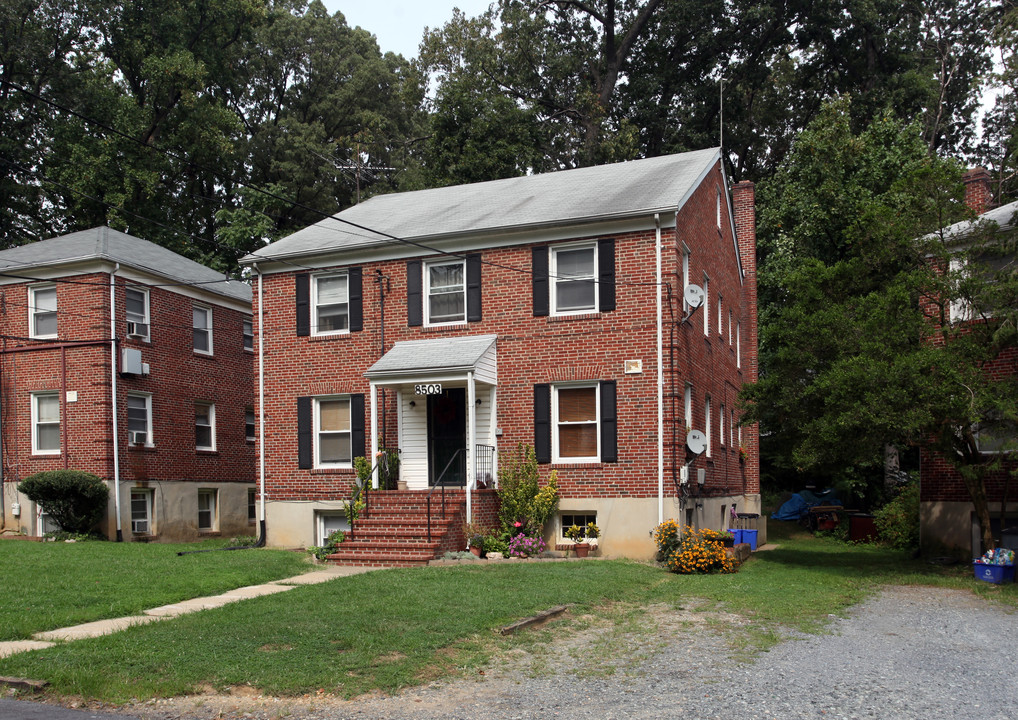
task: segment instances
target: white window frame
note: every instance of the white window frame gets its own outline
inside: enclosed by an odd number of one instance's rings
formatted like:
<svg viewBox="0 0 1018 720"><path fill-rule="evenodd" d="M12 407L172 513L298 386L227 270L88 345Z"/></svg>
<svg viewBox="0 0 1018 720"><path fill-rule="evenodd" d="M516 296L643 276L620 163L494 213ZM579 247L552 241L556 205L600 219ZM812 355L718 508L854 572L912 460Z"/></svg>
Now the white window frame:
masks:
<svg viewBox="0 0 1018 720"><path fill-rule="evenodd" d="M595 463L600 462L601 444L601 427L600 386L599 382L581 382L579 383L561 383L552 385L552 463L566 464L579 463ZM595 421L571 422L559 423L559 391L569 389L593 389L595 400ZM597 446L596 456L560 456L559 428L561 424L569 425L594 424Z"/></svg>
<svg viewBox="0 0 1018 720"><path fill-rule="evenodd" d="M313 442L314 468L349 468L353 467L352 434L352 421L351 400L349 395L331 395L313 397ZM341 435L345 434L350 436L351 446L351 457L349 461L325 462L321 460L321 435L324 433ZM323 431L321 427L321 403L331 401L346 401L347 405L348 420L347 424L348 430L344 431Z"/></svg>
<svg viewBox="0 0 1018 720"><path fill-rule="evenodd" d="M729 309L728 318L728 342L731 347L733 343L733 314L731 309Z"/></svg>
<svg viewBox="0 0 1018 720"><path fill-rule="evenodd" d="M29 325L29 336L33 338L46 339L59 337L59 309L57 301L57 285L52 284L35 285L28 287L29 299L28 317ZM57 320L57 330L51 333L41 333L37 331L37 320L42 316L46 316L52 314ZM38 295L52 292L53 298L52 309L39 307Z"/></svg>
<svg viewBox="0 0 1018 720"><path fill-rule="evenodd" d="M704 298L703 307L704 329L704 335L709 337L710 331L710 313L709 309L710 305L709 300L709 276L704 272L703 279L703 284Z"/></svg>
<svg viewBox="0 0 1018 720"><path fill-rule="evenodd" d="M726 444L725 432L726 410L724 403L719 405L719 434L720 446L723 448Z"/></svg>
<svg viewBox="0 0 1018 720"><path fill-rule="evenodd" d="M350 531L350 527L349 522L342 511L315 511L315 529L316 545L324 546L329 534L337 530Z"/></svg>
<svg viewBox="0 0 1018 720"><path fill-rule="evenodd" d="M242 349L249 352L254 352L254 344L253 321L250 319L244 319L242 322Z"/></svg>
<svg viewBox="0 0 1018 720"><path fill-rule="evenodd" d="M600 291L598 273L599 262L597 241L556 245L551 246L549 269L550 310L553 316L566 316L599 313L599 297ZM560 310L558 306L558 295L557 291L559 282L566 283L577 280L589 280L593 283L593 298L591 307ZM593 254L591 276L561 277L558 270L558 257L559 253L576 251L591 250Z"/></svg>
<svg viewBox="0 0 1018 720"><path fill-rule="evenodd" d="M717 318L718 332L719 336L723 336L723 297L719 292L717 303L717 312L718 316Z"/></svg>
<svg viewBox="0 0 1018 720"><path fill-rule="evenodd" d="M705 424L706 448L706 457L712 457L712 412L711 397L709 394L705 396L704 406Z"/></svg>
<svg viewBox="0 0 1018 720"><path fill-rule="evenodd" d="M207 355L210 356L214 354L213 335L213 311L211 307L203 305L192 305L192 335L193 351L197 354ZM207 349L203 350L198 348L193 339L195 332L205 332L207 341ZM204 313L206 325L203 329L195 324L195 313Z"/></svg>
<svg viewBox="0 0 1018 720"><path fill-rule="evenodd" d="M138 336L145 341L150 341L150 295L147 289L135 286L127 286L125 289L125 319L128 335L134 335ZM142 299L143 310L141 314L131 312L128 308L127 299L128 293L137 293L141 295ZM143 326L143 332L138 331L138 325ZM130 333L133 328L134 333Z"/></svg>
<svg viewBox="0 0 1018 720"><path fill-rule="evenodd" d="M735 428L736 422L734 408L730 413L729 420L730 418L729 429L729 444L734 447L735 443Z"/></svg>
<svg viewBox="0 0 1018 720"><path fill-rule="evenodd" d="M741 321L738 321L736 325L736 362L737 368L741 368Z"/></svg>
<svg viewBox="0 0 1018 720"><path fill-rule="evenodd" d="M218 490L209 488L202 488L198 490L197 505L198 509L197 518L197 528L200 533L208 533L217 532L219 528L219 513ZM202 515L206 513L209 517L209 523L206 527L202 525Z"/></svg>
<svg viewBox="0 0 1018 720"><path fill-rule="evenodd" d="M31 398L31 421L32 455L60 455L62 451L62 431L63 409L61 405L59 392L55 391L33 392ZM42 448L39 441L39 432L42 425L51 426L56 424L58 431L58 442L56 448ZM39 402L43 399L55 399L57 404L57 422L49 421L44 423L40 421Z"/></svg>
<svg viewBox="0 0 1018 720"><path fill-rule="evenodd" d="M154 494L152 489L135 487L130 490L130 512L131 532L135 534L148 535L154 535ZM137 518L135 514L135 496L144 497L145 507L144 518ZM144 530L137 527L141 522L145 525Z"/></svg>
<svg viewBox="0 0 1018 720"><path fill-rule="evenodd" d="M196 438L195 439L195 449L201 451L216 451L216 427L215 404L208 402L195 402L194 405ZM197 432L198 427L207 427L209 434L209 445L198 445ZM207 423L199 423L200 416L199 413L201 409L207 410Z"/></svg>
<svg viewBox="0 0 1018 720"><path fill-rule="evenodd" d="M245 437L246 441L255 441L257 438L257 417L254 408L249 406L245 408ZM248 428L250 428L250 433L248 432ZM250 422L247 421L250 417Z"/></svg>
<svg viewBox="0 0 1018 720"><path fill-rule="evenodd" d="M312 325L311 332L313 336L333 336L350 334L350 305L349 294L350 288L349 273L345 272L312 275L311 292L311 319ZM346 287L345 300L341 302L331 303L324 307L329 307L346 305L346 327L338 330L321 330L319 324L319 283L324 280L332 280L344 278Z"/></svg>
<svg viewBox="0 0 1018 720"><path fill-rule="evenodd" d="M720 188L716 188L716 219L717 227L719 231L722 229L722 205L721 192Z"/></svg>
<svg viewBox="0 0 1018 720"><path fill-rule="evenodd" d="M145 404L146 420L146 427L145 431L146 439L142 446L147 447L154 447L153 430L152 396L150 393L129 392L127 395L127 403L128 419L126 425L128 433L128 445L137 445L137 443L132 443L130 439L134 431L130 427L130 402L131 398L143 400Z"/></svg>
<svg viewBox="0 0 1018 720"><path fill-rule="evenodd" d="M692 429L693 411L693 402L692 398L693 388L692 384L687 382L685 385L684 394L684 415L685 429L687 433Z"/></svg>
<svg viewBox="0 0 1018 720"><path fill-rule="evenodd" d="M567 510L560 511L558 516L559 532L558 543L572 543L575 542L565 536L565 532L574 524L584 527L591 522L599 526L597 512L595 511ZM586 519L582 524L574 522L578 516ZM567 524L566 520L567 517L574 521ZM586 542L590 539L584 538L582 542Z"/></svg>
<svg viewBox="0 0 1018 720"><path fill-rule="evenodd" d="M690 258L690 250L683 242L682 249L682 264L683 286L683 309L685 313L688 313L690 308L686 298L686 291L690 284L689 268Z"/></svg>
<svg viewBox="0 0 1018 720"><path fill-rule="evenodd" d="M466 272L466 261L458 259L451 260L445 259L423 263L423 286L425 326L440 326L462 324L467 323L467 306L466 287L467 283ZM461 294L463 311L461 317L453 319L445 319L438 321L432 320L432 314L431 303L433 295L442 294L453 294L456 293ZM463 280L462 287L458 290L453 290L445 292L433 292L431 282L431 269L446 266L460 266Z"/></svg>

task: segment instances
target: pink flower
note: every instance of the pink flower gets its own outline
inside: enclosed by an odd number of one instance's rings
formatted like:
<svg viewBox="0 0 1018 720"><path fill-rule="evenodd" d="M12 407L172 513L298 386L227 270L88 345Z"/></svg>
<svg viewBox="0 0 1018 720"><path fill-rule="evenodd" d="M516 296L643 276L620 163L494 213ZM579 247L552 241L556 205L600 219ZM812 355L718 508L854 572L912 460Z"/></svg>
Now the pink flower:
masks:
<svg viewBox="0 0 1018 720"><path fill-rule="evenodd" d="M514 521L514 527L518 527L516 528L522 527L522 523L520 521L516 521L515 523Z"/></svg>

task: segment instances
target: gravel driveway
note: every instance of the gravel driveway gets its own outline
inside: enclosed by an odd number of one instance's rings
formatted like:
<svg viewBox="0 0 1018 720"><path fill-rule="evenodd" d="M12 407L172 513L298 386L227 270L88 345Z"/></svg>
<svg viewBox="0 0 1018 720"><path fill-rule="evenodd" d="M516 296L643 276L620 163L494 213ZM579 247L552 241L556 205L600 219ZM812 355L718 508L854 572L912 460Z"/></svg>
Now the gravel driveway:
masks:
<svg viewBox="0 0 1018 720"><path fill-rule="evenodd" d="M395 697L371 697L348 701L327 697L276 699L245 693L151 701L121 710L149 720L179 719L328 720L343 718L450 718L480 720L517 720L554 717L635 719L672 717L733 720L816 718L893 718L897 720L1011 720L1018 716L1018 615L964 591L916 587L891 587L850 611L848 618L832 618L827 635L792 635L748 663L734 660L732 642L746 632L746 619L692 604L682 609L655 607L640 612L616 613L614 624L598 618L572 618L566 627L553 628L551 642L524 643L504 652L498 662L472 675L408 690Z"/></svg>

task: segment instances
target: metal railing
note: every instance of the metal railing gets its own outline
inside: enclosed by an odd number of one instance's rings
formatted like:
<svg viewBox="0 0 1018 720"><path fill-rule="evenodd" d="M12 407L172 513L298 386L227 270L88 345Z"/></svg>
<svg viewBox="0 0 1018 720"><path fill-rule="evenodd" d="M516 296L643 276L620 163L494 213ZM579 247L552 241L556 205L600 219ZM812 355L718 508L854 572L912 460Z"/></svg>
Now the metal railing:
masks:
<svg viewBox="0 0 1018 720"><path fill-rule="evenodd" d="M477 444L475 447L475 469L474 488L479 489L496 487L497 483L497 479L495 473L495 459L496 447L482 444Z"/></svg>
<svg viewBox="0 0 1018 720"><path fill-rule="evenodd" d="M446 511L445 484L442 482L449 469L460 455L466 450L462 448L455 451L438 477L435 484L430 489L426 498L427 518L427 525L428 541L432 541L431 518L432 496L437 489L441 488L441 506L443 520L446 515Z"/></svg>
<svg viewBox="0 0 1018 720"><path fill-rule="evenodd" d="M388 450L379 455L365 481L358 477L355 483L355 488L350 500L350 504L355 504L358 500L363 499L364 507L357 517L369 517L369 501L370 493L366 491L367 487L372 481L376 470L384 471L388 476L389 472L389 463L393 459ZM401 451L397 450L396 453L397 469L399 466L399 455ZM352 532L354 528L354 522L350 521L350 531Z"/></svg>

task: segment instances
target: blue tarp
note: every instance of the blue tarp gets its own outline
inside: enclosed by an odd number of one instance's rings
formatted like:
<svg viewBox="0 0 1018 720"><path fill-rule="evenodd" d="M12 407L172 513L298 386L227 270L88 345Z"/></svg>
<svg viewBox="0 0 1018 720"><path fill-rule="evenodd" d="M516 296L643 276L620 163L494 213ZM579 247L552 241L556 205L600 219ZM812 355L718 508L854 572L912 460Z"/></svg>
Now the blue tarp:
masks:
<svg viewBox="0 0 1018 720"><path fill-rule="evenodd" d="M819 505L843 505L835 496L832 488L815 494L809 491L793 494L790 499L771 515L771 519L784 521L793 520L798 520L807 515L809 508Z"/></svg>

